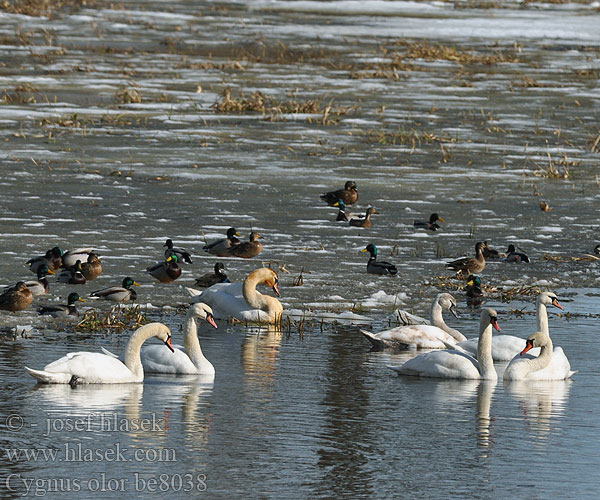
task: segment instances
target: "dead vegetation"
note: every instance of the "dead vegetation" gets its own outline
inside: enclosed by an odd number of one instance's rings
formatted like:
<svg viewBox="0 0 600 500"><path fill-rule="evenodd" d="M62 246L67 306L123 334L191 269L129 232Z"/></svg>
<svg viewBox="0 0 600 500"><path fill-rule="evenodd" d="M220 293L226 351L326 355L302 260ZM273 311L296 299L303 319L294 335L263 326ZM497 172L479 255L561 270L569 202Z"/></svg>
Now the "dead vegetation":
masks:
<svg viewBox="0 0 600 500"><path fill-rule="evenodd" d="M92 0L0 0L0 11L15 14L25 15L34 17L47 16L52 18L58 11L63 10L75 11L87 6L92 6L95 2Z"/></svg>
<svg viewBox="0 0 600 500"><path fill-rule="evenodd" d="M91 332L116 330L121 331L125 329L136 329L148 322L146 315L141 309L139 305L131 307L126 307L119 304L111 308L110 312L103 314L95 309L91 309L86 312L83 317L75 326L75 330Z"/></svg>

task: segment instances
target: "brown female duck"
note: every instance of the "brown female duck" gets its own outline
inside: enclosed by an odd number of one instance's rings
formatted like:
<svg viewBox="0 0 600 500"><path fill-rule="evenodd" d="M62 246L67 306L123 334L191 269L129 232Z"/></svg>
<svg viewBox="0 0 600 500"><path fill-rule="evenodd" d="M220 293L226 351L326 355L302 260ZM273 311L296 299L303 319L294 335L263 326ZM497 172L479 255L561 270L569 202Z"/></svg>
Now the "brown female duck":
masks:
<svg viewBox="0 0 600 500"><path fill-rule="evenodd" d="M263 248L261 243L258 240L262 238L261 234L253 230L250 234L249 241L241 243L237 246L231 247L226 255L232 257L239 257L248 259L256 256L261 253Z"/></svg>
<svg viewBox="0 0 600 500"><path fill-rule="evenodd" d="M483 249L485 246L485 242L478 242L475 247L476 258L463 258L452 261L446 264L447 267L466 277L472 274L474 275L482 272L487 264L483 254Z"/></svg>
<svg viewBox="0 0 600 500"><path fill-rule="evenodd" d="M178 263L178 258L176 254L173 254L164 261L156 264L146 269L146 271L162 283L171 283L180 277L182 273L182 270Z"/></svg>
<svg viewBox="0 0 600 500"><path fill-rule="evenodd" d="M335 191L327 192L319 197L329 205L332 206L341 199L347 205L351 205L355 203L358 199L358 193L356 183L353 181L346 181L344 189L340 189Z"/></svg>
<svg viewBox="0 0 600 500"><path fill-rule="evenodd" d="M371 228L372 224L370 218L372 214L378 214L379 212L373 207L369 207L366 212L365 218L354 218L349 220L349 225L351 226L367 228Z"/></svg>
<svg viewBox="0 0 600 500"><path fill-rule="evenodd" d="M0 295L0 309L7 310L13 312L19 311L28 307L33 301L33 295L31 291L27 286L24 281L19 281L14 287L10 288Z"/></svg>
<svg viewBox="0 0 600 500"><path fill-rule="evenodd" d="M92 252L88 255L87 262L81 264L81 271L84 277L88 280L93 280L97 278L103 271L100 259L99 259L98 255Z"/></svg>

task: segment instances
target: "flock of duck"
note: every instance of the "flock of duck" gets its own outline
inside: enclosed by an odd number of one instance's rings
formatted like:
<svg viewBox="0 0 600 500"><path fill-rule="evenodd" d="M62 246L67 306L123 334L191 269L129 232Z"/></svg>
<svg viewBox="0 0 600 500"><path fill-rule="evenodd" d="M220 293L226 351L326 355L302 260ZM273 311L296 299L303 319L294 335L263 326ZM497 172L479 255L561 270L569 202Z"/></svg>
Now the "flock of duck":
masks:
<svg viewBox="0 0 600 500"><path fill-rule="evenodd" d="M235 318L243 322L280 324L284 308L277 298L257 292L256 285L265 284L279 297L279 279L274 269L262 267L251 272L242 283L229 283L222 262L216 262L214 272L196 278L196 285L204 290L186 288L192 301L184 323L184 347L172 345L170 328L160 323L152 323L142 326L133 333L121 358L103 349L104 353L82 352L71 353L45 366L43 370L25 369L39 381L46 383L126 383L143 381L144 373L215 375L214 367L204 356L198 339L196 319L204 320L216 328L215 318ZM547 306L562 308L554 292L542 292L537 299L537 331L526 339L507 335L492 335L492 328L500 331L495 310L487 307L482 311L478 338L468 339L460 332L447 326L442 311L449 311L456 316L456 299L449 293L440 293L431 304L431 325L418 324L402 326L376 333L360 330L375 349L427 349L431 351L416 356L400 366L389 366L400 375L459 379L498 379L494 361L510 361L503 374L504 380L565 380L574 374L562 349L553 345L549 334ZM59 281L71 284L81 284L102 274L102 266L97 254L90 248L65 252L55 246L42 256L28 260L30 270L38 275L37 281L21 281L0 295L0 309L16 311L26 308L32 303L34 295L48 293L49 287L46 276L60 271ZM483 241L475 245L475 257L458 259L448 263L447 267L467 279L467 297L481 297L481 279L475 274L483 272L487 258L498 258L503 256ZM204 251L220 257L252 258L262 251L259 232L252 231L248 242L240 242L236 229L230 227L225 238L203 246ZM358 191L355 183L349 180L343 189L329 192L320 197L330 205L338 207L337 220L345 220L352 226L371 228L370 216L378 212L370 206L363 217L353 216L345 208L358 200ZM165 260L147 268L148 273L162 283L171 283L181 275L180 263L192 264L192 255L185 248L176 247L169 238L165 244ZM89 297L121 302L136 300L136 294L132 287L138 283L127 276L120 285L93 291ZM396 275L397 269L393 264L377 260L377 247L370 243L362 251L370 254L366 272L381 275ZM69 295L68 305L40 307L38 313L61 316L77 314L75 303L83 299L75 291ZM414 228L436 231L443 219L434 212L427 221L414 221ZM510 245L504 259L508 262L529 262L528 258ZM157 337L164 345L142 345L151 337Z"/></svg>

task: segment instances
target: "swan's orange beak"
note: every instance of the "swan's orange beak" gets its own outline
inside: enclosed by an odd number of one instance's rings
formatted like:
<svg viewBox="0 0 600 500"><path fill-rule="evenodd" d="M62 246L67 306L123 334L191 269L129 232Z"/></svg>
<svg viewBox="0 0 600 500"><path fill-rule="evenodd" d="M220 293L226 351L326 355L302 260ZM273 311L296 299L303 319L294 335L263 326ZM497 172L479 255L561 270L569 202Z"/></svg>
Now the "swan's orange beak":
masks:
<svg viewBox="0 0 600 500"><path fill-rule="evenodd" d="M208 312L206 319L206 321L210 324L215 328L219 328L218 327L213 315L209 313Z"/></svg>
<svg viewBox="0 0 600 500"><path fill-rule="evenodd" d="M167 339L164 342L167 347L174 353L174 349L172 345L171 339L171 335L169 335Z"/></svg>
<svg viewBox="0 0 600 500"><path fill-rule="evenodd" d="M523 355L531 349L533 348L533 341L532 341L528 339L526 342L526 346L520 354Z"/></svg>
<svg viewBox="0 0 600 500"><path fill-rule="evenodd" d="M564 310L563 306L560 304L556 298L553 298L552 301L552 305L553 305L558 308L562 310Z"/></svg>
<svg viewBox="0 0 600 500"><path fill-rule="evenodd" d="M279 288L278 284L278 280L275 280L273 285L272 288L275 293L279 298L280 296Z"/></svg>
<svg viewBox="0 0 600 500"><path fill-rule="evenodd" d="M494 327L496 331L501 331L501 329L498 324L497 319L493 318L491 321L492 326Z"/></svg>

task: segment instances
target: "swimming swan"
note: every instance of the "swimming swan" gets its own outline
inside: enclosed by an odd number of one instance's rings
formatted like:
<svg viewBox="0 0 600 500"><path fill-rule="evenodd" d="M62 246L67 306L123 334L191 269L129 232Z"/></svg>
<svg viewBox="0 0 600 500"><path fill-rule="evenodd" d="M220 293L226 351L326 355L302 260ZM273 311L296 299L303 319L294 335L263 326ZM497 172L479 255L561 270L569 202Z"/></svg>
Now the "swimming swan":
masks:
<svg viewBox="0 0 600 500"><path fill-rule="evenodd" d="M378 349L383 349L387 347L400 347L405 349L409 346L413 346L419 349L447 349L446 343L453 345L457 342L466 340L465 336L457 330L448 327L444 321L442 314L443 310L449 310L456 318L456 301L453 296L447 293L439 293L431 305L431 325L406 325L383 331L375 334L361 329L361 333Z"/></svg>
<svg viewBox="0 0 600 500"><path fill-rule="evenodd" d="M507 367L502 378L507 381L526 380L530 381L537 380L564 380L573 376L577 372L571 370L569 362L561 347L554 348L548 332L536 332L529 337L526 342L526 346L519 355L514 358ZM541 347L540 354L536 357L525 353L534 347Z"/></svg>
<svg viewBox="0 0 600 500"><path fill-rule="evenodd" d="M525 339L510 335L498 335L493 337L492 346L492 356L495 361L510 361L524 349L526 344ZM562 306L558 301L556 294L552 292L544 292L539 294L536 301L537 315L537 330L543 332L548 332L548 322L547 305L552 305L562 310ZM477 350L478 338L474 338L458 343L458 348L462 348L471 355L476 356ZM539 354L539 349L536 349L530 354L535 355Z"/></svg>
<svg viewBox="0 0 600 500"><path fill-rule="evenodd" d="M273 297L259 293L256 289L257 285L263 283L273 289L276 295L280 297L278 276L276 272L269 268L259 268L249 274L243 283L222 283L214 285L203 291L187 288L188 293L193 297L193 302L204 302L213 308L215 317L220 318L231 316L241 321L273 324L281 321L283 307L280 301Z"/></svg>
<svg viewBox="0 0 600 500"><path fill-rule="evenodd" d="M182 374L215 375L215 369L203 354L198 337L196 318L204 319L217 329L217 325L213 317L212 310L209 306L203 303L198 303L190 306L186 316L184 331L184 351L176 345L173 353L169 352L162 344L145 345L141 351L141 358L145 373Z"/></svg>
<svg viewBox="0 0 600 500"><path fill-rule="evenodd" d="M140 350L144 341L153 336L158 338L162 341L173 351L171 340L171 333L168 327L160 323L149 323L136 330L131 336L125 350L124 362L106 354L87 352L73 352L45 366L43 370L35 370L25 367L28 372L39 381L44 383L71 384L83 383L87 384L98 383L127 383L142 382L144 378L144 373L140 357Z"/></svg>
<svg viewBox="0 0 600 500"><path fill-rule="evenodd" d="M388 366L401 375L458 379L472 379L497 380L497 374L494 367L491 353L492 337L492 327L500 331L497 321L497 314L494 309L488 308L483 310L481 314L478 353L478 360L461 351L452 350L434 351L422 354L408 361L401 366Z"/></svg>

